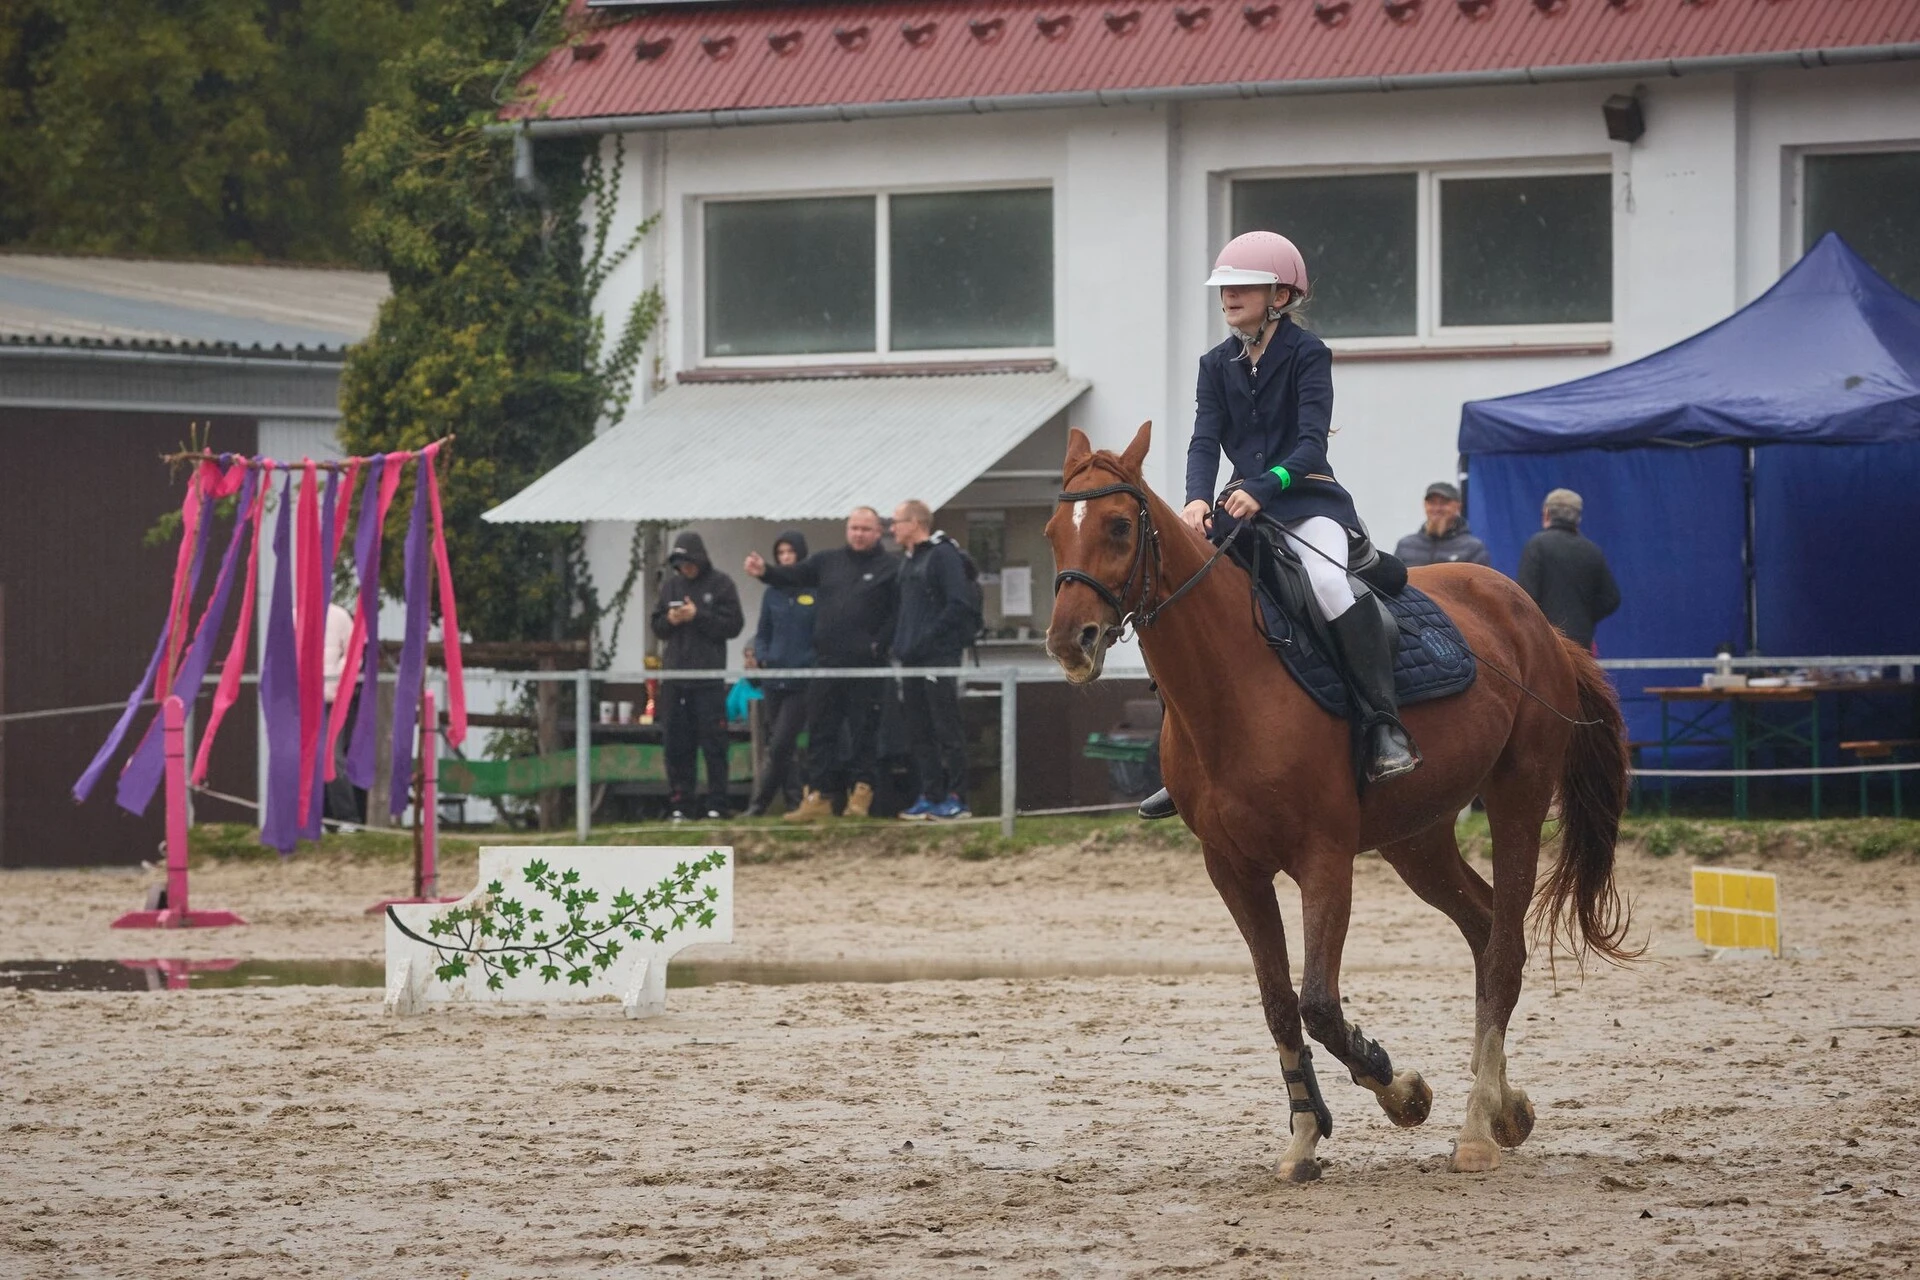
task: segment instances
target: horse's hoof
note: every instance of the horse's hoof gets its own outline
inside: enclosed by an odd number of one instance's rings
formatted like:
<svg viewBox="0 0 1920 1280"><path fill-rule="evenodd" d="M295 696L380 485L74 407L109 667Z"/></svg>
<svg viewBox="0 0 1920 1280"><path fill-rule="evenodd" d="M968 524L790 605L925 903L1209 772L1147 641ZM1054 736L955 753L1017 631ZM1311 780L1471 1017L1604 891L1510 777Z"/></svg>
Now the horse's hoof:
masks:
<svg viewBox="0 0 1920 1280"><path fill-rule="evenodd" d="M1501 1159L1499 1146L1490 1141L1474 1139L1455 1143L1447 1167L1449 1172L1464 1173L1490 1172L1498 1168Z"/></svg>
<svg viewBox="0 0 1920 1280"><path fill-rule="evenodd" d="M1402 1128L1415 1127L1425 1122L1430 1115L1433 1097L1431 1089L1417 1071L1403 1070L1396 1073L1390 1086L1376 1095L1381 1106L1392 1122Z"/></svg>
<svg viewBox="0 0 1920 1280"><path fill-rule="evenodd" d="M1313 1157L1295 1160L1282 1160L1277 1169L1277 1174L1284 1181L1295 1183L1304 1183L1320 1180L1323 1171L1320 1162Z"/></svg>
<svg viewBox="0 0 1920 1280"><path fill-rule="evenodd" d="M1504 1110L1492 1118L1491 1126L1493 1138L1502 1148L1516 1148L1524 1142L1533 1130L1535 1122L1534 1108L1523 1091L1513 1090L1509 1094L1508 1103Z"/></svg>

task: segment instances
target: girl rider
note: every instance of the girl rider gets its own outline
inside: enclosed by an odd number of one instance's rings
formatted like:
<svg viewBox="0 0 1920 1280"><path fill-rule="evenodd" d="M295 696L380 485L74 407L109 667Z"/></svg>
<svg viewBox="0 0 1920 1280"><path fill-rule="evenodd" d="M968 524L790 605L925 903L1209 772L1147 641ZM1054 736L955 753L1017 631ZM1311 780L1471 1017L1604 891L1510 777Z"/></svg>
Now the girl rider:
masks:
<svg viewBox="0 0 1920 1280"><path fill-rule="evenodd" d="M1257 231L1238 236L1221 251L1207 285L1220 288L1221 310L1233 335L1200 359L1195 427L1188 454L1184 521L1203 536L1212 536L1213 491L1222 450L1235 467L1220 506L1233 521L1246 521L1262 513L1278 523L1305 567L1317 604L1344 658L1352 684L1367 705L1365 776L1376 783L1411 772L1419 763L1397 718L1392 672L1395 642L1382 611L1371 603L1358 609L1347 572L1351 540L1367 537L1350 496L1335 479L1327 459L1332 397L1329 348L1294 322L1290 314L1308 300L1309 284L1304 258L1289 240L1273 232ZM1139 807L1144 818L1173 816L1172 800L1163 788Z"/></svg>

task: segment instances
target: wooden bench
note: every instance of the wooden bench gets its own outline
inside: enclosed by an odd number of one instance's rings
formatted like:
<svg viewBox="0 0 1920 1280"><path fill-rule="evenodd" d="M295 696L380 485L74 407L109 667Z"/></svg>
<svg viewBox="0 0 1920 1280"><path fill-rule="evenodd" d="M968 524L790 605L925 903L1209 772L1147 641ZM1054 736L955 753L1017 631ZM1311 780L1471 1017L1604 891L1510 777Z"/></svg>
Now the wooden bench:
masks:
<svg viewBox="0 0 1920 1280"><path fill-rule="evenodd" d="M1911 751L1920 746L1920 738L1860 740L1839 743L1840 750L1853 755L1859 762L1880 761L1895 762L1902 751ZM1901 772L1890 772L1893 800L1893 814L1895 818L1903 817ZM1868 816L1868 779L1873 775L1863 772L1860 777L1860 813L1862 817Z"/></svg>

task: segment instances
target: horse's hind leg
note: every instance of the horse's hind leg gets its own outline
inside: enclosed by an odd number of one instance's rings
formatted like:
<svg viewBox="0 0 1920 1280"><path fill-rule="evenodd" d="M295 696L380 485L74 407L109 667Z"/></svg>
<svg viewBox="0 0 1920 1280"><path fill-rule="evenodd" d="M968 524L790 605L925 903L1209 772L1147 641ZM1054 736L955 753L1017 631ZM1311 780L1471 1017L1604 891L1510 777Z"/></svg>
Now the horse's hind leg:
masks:
<svg viewBox="0 0 1920 1280"><path fill-rule="evenodd" d="M1493 906L1489 939L1478 959L1475 1038L1471 1062L1474 1083L1448 1168L1459 1173L1497 1169L1502 1147L1518 1147L1532 1131L1535 1113L1526 1094L1507 1083L1504 1043L1510 1017L1520 994L1526 958L1526 918L1535 888L1541 832L1552 794L1551 782L1504 764L1485 790L1494 852Z"/></svg>
<svg viewBox="0 0 1920 1280"><path fill-rule="evenodd" d="M1249 947L1261 993L1263 1009L1280 1057L1290 1103L1290 1140L1276 1171L1285 1181L1306 1182L1320 1178L1322 1170L1315 1153L1319 1140L1331 1133L1332 1118L1322 1098L1302 1032L1299 1004L1291 983L1283 924L1271 878L1252 873L1209 847L1204 850L1208 872Z"/></svg>
<svg viewBox="0 0 1920 1280"><path fill-rule="evenodd" d="M1386 1050L1345 1019L1339 991L1339 969L1350 917L1352 896L1352 863L1349 855L1330 853L1307 863L1296 877L1301 888L1305 945L1305 971L1300 999L1301 1015L1309 1033L1327 1048L1348 1068L1353 1082L1371 1091L1390 1119L1403 1128L1424 1123L1431 1110L1432 1092L1416 1070L1395 1071Z"/></svg>

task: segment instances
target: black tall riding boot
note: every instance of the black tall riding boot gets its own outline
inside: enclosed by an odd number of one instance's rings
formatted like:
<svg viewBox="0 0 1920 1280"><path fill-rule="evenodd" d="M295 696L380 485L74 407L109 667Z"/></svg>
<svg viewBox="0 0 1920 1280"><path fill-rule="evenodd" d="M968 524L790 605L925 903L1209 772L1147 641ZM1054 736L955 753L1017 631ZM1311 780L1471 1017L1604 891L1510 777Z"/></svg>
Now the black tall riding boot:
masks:
<svg viewBox="0 0 1920 1280"><path fill-rule="evenodd" d="M1139 817L1146 820L1157 820L1177 816L1177 808L1167 789L1163 787L1140 803L1138 810Z"/></svg>
<svg viewBox="0 0 1920 1280"><path fill-rule="evenodd" d="M1420 760L1397 716L1397 702L1393 675L1395 639L1383 610L1372 598L1363 598L1330 624L1330 629L1343 654L1352 683L1367 706L1364 733L1366 779L1372 782L1381 782L1413 771Z"/></svg>

